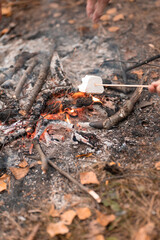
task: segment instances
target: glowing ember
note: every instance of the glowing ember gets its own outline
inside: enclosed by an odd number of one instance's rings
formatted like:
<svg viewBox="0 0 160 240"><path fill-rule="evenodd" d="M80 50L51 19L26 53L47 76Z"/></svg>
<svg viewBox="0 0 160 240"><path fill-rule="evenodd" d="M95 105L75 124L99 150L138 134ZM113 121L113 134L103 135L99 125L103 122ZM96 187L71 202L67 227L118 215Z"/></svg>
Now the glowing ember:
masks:
<svg viewBox="0 0 160 240"><path fill-rule="evenodd" d="M72 96L72 98L76 99L79 98L86 97L86 94L83 92L76 92L78 93L74 93Z"/></svg>
<svg viewBox="0 0 160 240"><path fill-rule="evenodd" d="M93 96L92 97L93 102L96 102L103 103L100 101L101 100Z"/></svg>

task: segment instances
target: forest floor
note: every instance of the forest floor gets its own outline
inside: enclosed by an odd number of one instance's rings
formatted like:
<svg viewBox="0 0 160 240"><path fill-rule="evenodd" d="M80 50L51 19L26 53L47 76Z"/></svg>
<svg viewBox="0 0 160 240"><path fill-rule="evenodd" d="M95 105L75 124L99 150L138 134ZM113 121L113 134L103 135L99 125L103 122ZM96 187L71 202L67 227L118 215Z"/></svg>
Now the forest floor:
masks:
<svg viewBox="0 0 160 240"><path fill-rule="evenodd" d="M87 187L95 191L101 198L101 203L96 202L72 182L50 167L45 175L42 171L41 166L36 164L39 157L35 150L29 155L30 139L19 139L2 148L0 159L0 171L5 169L5 173L1 172L0 187L7 181L6 189L0 192L0 240L16 240L20 239L34 240L63 239L80 240L84 239L101 240L156 240L160 239L160 98L155 94L150 94L147 89L144 89L131 114L123 121L109 130L92 128L85 130L93 136L98 143L95 147L79 143L75 145L71 142L69 133L62 129L56 129L56 135L63 135L65 140L56 144L51 144L48 148L42 143L45 153L55 160L57 165L82 183L84 174L95 173L88 180ZM131 0L111 1L98 24L94 24L86 17L85 6L85 1L70 0L54 1L49 0L33 1L10 1L4 2L2 19L0 23L0 73L14 64L15 57L24 51L31 52L49 52L51 45L59 55L68 78L76 87L81 83L81 78L88 74L101 76L105 80L117 80L123 66L127 67L156 55L160 54L160 1ZM127 76L127 83L138 84L138 80L144 75L146 85L160 78L160 58L130 72ZM114 110L117 106L121 107L125 101L131 96L132 92L127 93L105 88L105 94L99 98L106 104L107 109ZM88 109L80 119L83 122L103 119L107 116L98 105L90 111ZM17 180L11 170L13 166L17 167L24 160L30 165L35 163L34 167L30 168L26 176ZM5 167L2 161L6 157ZM79 120L71 119L74 123ZM19 73L23 73L24 69ZM109 117L111 113L107 113Z"/></svg>

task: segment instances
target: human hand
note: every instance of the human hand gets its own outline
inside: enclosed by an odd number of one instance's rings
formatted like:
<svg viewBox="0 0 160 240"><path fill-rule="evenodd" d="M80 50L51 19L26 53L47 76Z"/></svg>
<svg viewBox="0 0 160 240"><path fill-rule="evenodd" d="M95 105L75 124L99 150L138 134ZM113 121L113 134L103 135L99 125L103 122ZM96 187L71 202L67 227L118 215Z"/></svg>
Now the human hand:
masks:
<svg viewBox="0 0 160 240"><path fill-rule="evenodd" d="M159 96L160 94L160 80L156 81L150 84L148 88L148 90L152 93L158 93Z"/></svg>
<svg viewBox="0 0 160 240"><path fill-rule="evenodd" d="M86 12L87 12L88 17L90 17L91 18L93 22L97 22L102 15L104 10L104 9L107 5L110 0L87 0Z"/></svg>

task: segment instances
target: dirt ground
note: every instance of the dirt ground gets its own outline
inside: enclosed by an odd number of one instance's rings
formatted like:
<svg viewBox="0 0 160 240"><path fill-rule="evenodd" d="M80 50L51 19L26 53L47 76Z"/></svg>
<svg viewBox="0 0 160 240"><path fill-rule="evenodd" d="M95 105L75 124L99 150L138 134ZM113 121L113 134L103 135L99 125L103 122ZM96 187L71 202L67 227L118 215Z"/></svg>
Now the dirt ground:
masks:
<svg viewBox="0 0 160 240"><path fill-rule="evenodd" d="M81 143L75 144L71 140L71 134L64 129L56 128L56 134L65 136L65 141L56 144L52 144L48 147L42 143L45 153L51 157L61 169L66 171L79 181L81 172L95 171L100 184L92 184L87 186L99 194L102 200L100 204L96 203L85 193L51 167L45 175L42 171L40 165L35 165L24 178L17 181L10 171L10 167L16 167L24 159L30 164L36 163L39 157L35 150L29 155L30 139L19 139L1 149L0 168L5 169L10 177L9 189L0 193L0 240L37 239L71 239L123 240L127 239L146 240L160 240L160 172L156 166L160 159L160 97L155 94L150 94L145 88L129 117L110 130L89 128L84 130L94 136L96 144L92 147ZM64 0L60 1L14 1L10 16L3 16L0 26L0 73L14 64L14 58L23 51L34 52L48 52L52 46L61 58L65 72L72 83L76 87L80 84L81 78L88 74L94 74L102 77L104 82L108 80L116 79L115 76L120 76L122 65L128 67L138 62L159 54L160 50L160 1L152 0L148 2L144 0L130 0L112 1L106 10L112 10L108 14L108 19L102 18L99 24L94 24L86 17L85 8L85 1ZM81 206L91 210L91 216L83 220L76 216L73 221L68 227L68 233L51 236L48 229L49 224L59 222L60 216L67 210L75 210ZM141 71L146 77L145 85L159 79L160 73L159 58L127 74L127 83L137 83ZM114 105L120 107L131 96L132 92L126 93L111 89L105 89L105 93L100 98L106 105L110 111L114 109ZM79 119L72 119L72 123L85 122L104 119L112 113L103 110L96 104L91 113L88 109ZM106 224L100 219L100 212L102 218L112 215L116 218ZM54 218L50 208L54 205L59 213L58 217ZM24 68L14 78L15 84L24 70ZM8 29L6 34L2 34L4 29ZM121 15L118 20L114 17Z"/></svg>

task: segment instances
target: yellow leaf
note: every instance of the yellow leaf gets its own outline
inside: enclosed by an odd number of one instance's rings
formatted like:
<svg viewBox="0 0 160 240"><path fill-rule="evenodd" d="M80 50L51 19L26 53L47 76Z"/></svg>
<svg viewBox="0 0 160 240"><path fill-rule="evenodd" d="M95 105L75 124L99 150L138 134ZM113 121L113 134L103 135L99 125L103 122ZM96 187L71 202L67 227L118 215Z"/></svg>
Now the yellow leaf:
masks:
<svg viewBox="0 0 160 240"><path fill-rule="evenodd" d="M29 166L28 166L24 168L20 168L12 167L10 169L15 178L18 180L24 177L28 174L29 170Z"/></svg>
<svg viewBox="0 0 160 240"><path fill-rule="evenodd" d="M108 10L107 9L106 14L112 15L116 13L117 11L117 9L116 8L112 8Z"/></svg>
<svg viewBox="0 0 160 240"><path fill-rule="evenodd" d="M152 238L151 239L151 234L152 234L155 227L155 224L151 222L145 225L145 226L140 228L136 235L134 239L137 240L151 240Z"/></svg>
<svg viewBox="0 0 160 240"><path fill-rule="evenodd" d="M69 210L65 212L61 215L61 219L64 224L69 225L71 224L73 220L76 215L76 212L73 210Z"/></svg>
<svg viewBox="0 0 160 240"><path fill-rule="evenodd" d="M2 15L7 16L8 17L12 15L12 10L11 6L7 6L9 7L2 7L1 11Z"/></svg>
<svg viewBox="0 0 160 240"><path fill-rule="evenodd" d="M98 222L103 226L105 227L106 226L110 223L114 221L116 219L115 215L111 214L112 215L106 215L97 210L96 212L97 214L97 222Z"/></svg>
<svg viewBox="0 0 160 240"><path fill-rule="evenodd" d="M121 20L124 20L124 15L123 14L120 14L116 15L113 19L114 22Z"/></svg>
<svg viewBox="0 0 160 240"><path fill-rule="evenodd" d="M158 170L160 170L160 162L156 162L155 164L155 168Z"/></svg>
<svg viewBox="0 0 160 240"><path fill-rule="evenodd" d="M109 27L108 30L110 32L115 32L119 30L119 27L115 26L111 26L113 27Z"/></svg>
<svg viewBox="0 0 160 240"><path fill-rule="evenodd" d="M63 222L60 222L56 223L49 223L47 227L47 233L51 236L49 237L53 237L59 234L62 234L63 235L69 232L69 228L68 230L67 226L64 225Z"/></svg>
<svg viewBox="0 0 160 240"><path fill-rule="evenodd" d="M78 208L76 209L77 215L80 220L84 220L90 217L91 216L91 212L89 208L85 207L83 208Z"/></svg>
<svg viewBox="0 0 160 240"><path fill-rule="evenodd" d="M84 172L80 173L80 178L81 184L99 184L99 182L95 173L93 172Z"/></svg>

